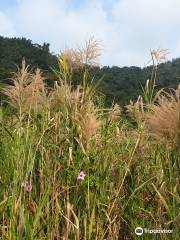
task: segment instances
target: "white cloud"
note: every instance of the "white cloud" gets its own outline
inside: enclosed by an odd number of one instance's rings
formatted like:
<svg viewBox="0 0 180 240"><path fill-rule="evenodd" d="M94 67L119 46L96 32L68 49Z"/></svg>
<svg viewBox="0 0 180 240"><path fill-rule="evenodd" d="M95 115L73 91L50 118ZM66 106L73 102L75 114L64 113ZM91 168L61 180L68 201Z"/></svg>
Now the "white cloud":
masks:
<svg viewBox="0 0 180 240"><path fill-rule="evenodd" d="M57 52L66 47L74 47L78 44L82 44L87 37L93 35L98 39L102 40L104 50L102 57L102 64L113 65L141 65L148 60L149 49L158 47L169 48L171 53L171 57L180 56L180 33L179 29L180 23L180 0L107 0L106 5L104 0L97 0L85 1L80 7L76 8L71 7L74 0L18 0L18 5L6 15L0 12L0 34L7 36L15 35L27 37L38 43L49 42L53 51Z"/></svg>
<svg viewBox="0 0 180 240"><path fill-rule="evenodd" d="M0 35L8 37L13 37L11 36L15 35L15 33L13 25L11 21L4 13L0 11Z"/></svg>
<svg viewBox="0 0 180 240"><path fill-rule="evenodd" d="M115 5L113 10L113 14L115 21L121 28L124 35L123 42L124 49L134 52L133 57L137 54L143 58L145 52L146 52L151 48L156 48L160 47L165 48L169 48L170 52L173 53L180 37L180 33L179 29L180 23L180 0L121 0ZM180 51L173 54L175 54L180 56Z"/></svg>

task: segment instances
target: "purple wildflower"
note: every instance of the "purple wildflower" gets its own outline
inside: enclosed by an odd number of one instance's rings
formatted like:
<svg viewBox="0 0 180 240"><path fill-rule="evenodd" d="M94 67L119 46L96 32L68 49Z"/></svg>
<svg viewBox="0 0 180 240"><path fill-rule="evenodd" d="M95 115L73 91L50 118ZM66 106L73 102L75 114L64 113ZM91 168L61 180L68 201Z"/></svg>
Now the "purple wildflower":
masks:
<svg viewBox="0 0 180 240"><path fill-rule="evenodd" d="M23 181L21 185L22 188L26 188L26 186L28 182L27 181Z"/></svg>
<svg viewBox="0 0 180 240"><path fill-rule="evenodd" d="M25 180L24 180L21 185L22 189L23 187L25 191L30 192L32 191L32 187L31 183Z"/></svg>
<svg viewBox="0 0 180 240"><path fill-rule="evenodd" d="M77 179L80 180L84 180L85 176L84 172L82 171L81 171L78 176Z"/></svg>

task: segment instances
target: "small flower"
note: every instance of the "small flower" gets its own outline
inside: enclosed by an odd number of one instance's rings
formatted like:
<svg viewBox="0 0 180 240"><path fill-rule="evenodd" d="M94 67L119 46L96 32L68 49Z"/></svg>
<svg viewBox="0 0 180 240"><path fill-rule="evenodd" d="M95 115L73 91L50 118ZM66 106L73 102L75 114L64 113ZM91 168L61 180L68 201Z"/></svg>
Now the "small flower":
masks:
<svg viewBox="0 0 180 240"><path fill-rule="evenodd" d="M80 180L84 180L85 176L84 172L81 171L78 176L77 179Z"/></svg>
<svg viewBox="0 0 180 240"><path fill-rule="evenodd" d="M21 187L26 188L26 186L28 182L27 181L23 181L21 185Z"/></svg>
<svg viewBox="0 0 180 240"><path fill-rule="evenodd" d="M32 190L32 185L30 184L28 184L26 188L27 193L28 192L31 192Z"/></svg>
<svg viewBox="0 0 180 240"><path fill-rule="evenodd" d="M23 187L25 191L30 192L32 191L32 187L31 183L25 180L24 180L21 185L22 189Z"/></svg>

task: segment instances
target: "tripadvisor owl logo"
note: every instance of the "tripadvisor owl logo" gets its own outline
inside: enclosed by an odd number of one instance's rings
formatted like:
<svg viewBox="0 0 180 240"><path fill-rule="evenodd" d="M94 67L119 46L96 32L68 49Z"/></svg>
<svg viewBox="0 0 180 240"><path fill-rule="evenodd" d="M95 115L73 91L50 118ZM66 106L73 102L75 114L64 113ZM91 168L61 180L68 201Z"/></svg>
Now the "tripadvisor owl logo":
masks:
<svg viewBox="0 0 180 240"><path fill-rule="evenodd" d="M143 228L139 227L138 226L135 230L135 234L140 236L141 235L143 234Z"/></svg>

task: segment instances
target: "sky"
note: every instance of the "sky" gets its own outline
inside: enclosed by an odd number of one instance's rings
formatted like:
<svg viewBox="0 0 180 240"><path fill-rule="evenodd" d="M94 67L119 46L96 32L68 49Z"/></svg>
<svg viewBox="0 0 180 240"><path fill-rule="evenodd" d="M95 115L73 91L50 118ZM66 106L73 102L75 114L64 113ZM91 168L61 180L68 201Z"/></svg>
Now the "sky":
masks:
<svg viewBox="0 0 180 240"><path fill-rule="evenodd" d="M173 58L180 57L180 0L0 0L0 35L7 37L25 37L32 40L35 43L42 44L46 42L50 43L50 50L56 54L65 49L82 46L86 39L93 36L100 42L102 50L102 55L100 60L102 65L131 66L143 66L150 60L150 50L161 48L169 49L168 61Z"/></svg>

